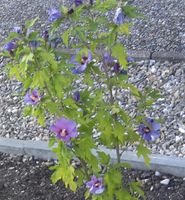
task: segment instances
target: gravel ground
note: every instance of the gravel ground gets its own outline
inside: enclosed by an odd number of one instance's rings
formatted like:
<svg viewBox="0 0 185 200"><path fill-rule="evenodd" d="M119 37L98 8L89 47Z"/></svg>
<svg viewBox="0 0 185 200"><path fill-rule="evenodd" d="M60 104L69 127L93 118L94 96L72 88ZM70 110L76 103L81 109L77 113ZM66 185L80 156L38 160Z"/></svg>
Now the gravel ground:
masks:
<svg viewBox="0 0 185 200"><path fill-rule="evenodd" d="M174 50L180 52L185 52L185 19L184 21L185 15L184 9L185 5L185 1L183 0L131 0L132 4L137 6L141 12L148 18L146 20L138 19L133 21L135 25L133 28L131 37L125 41L127 45L130 49L141 49L153 51L165 50L167 51ZM2 41L7 35L12 28L16 25L24 24L25 20L33 18L39 15L40 19L40 23L38 23L38 27L43 28L48 26L47 20L47 16L46 11L50 8L59 8L61 3L72 2L68 0L44 0L46 1L38 0L31 1L25 0L11 0L13 1L5 0L0 0L0 17L1 21L0 28L0 41Z"/></svg>
<svg viewBox="0 0 185 200"><path fill-rule="evenodd" d="M185 157L185 136L184 138L185 130L185 102L184 100L185 96L184 92L185 84L184 80L185 74L185 64L181 63L173 64L169 62L158 62L151 60L150 62L142 61L138 62L135 66L131 67L128 72L130 81L136 84L137 87L141 89L147 85L160 90L162 97L153 105L154 111L146 112L146 115L156 118L164 118L164 124L162 124L161 137L154 143L148 145L152 150L153 153L158 153L168 155L174 155L182 157ZM49 124L44 128L38 125L35 119L28 117L24 118L21 114L24 106L20 92L21 85L12 80L8 80L6 75L4 72L0 72L0 108L1 106L0 115L0 136L8 138L27 139L38 140L42 139L47 141L49 137L52 133L48 131ZM124 101L126 92L127 91L121 90L118 96L123 107L127 109L127 105L134 105L134 101L132 98L128 98L128 103ZM134 112L134 107L130 106L129 110Z"/></svg>
<svg viewBox="0 0 185 200"><path fill-rule="evenodd" d="M185 5L185 1L183 0L133 0L133 4L137 6L140 10L147 18L147 20L135 20L135 25L133 29L131 38L127 42L129 48L134 49L143 49L153 51L159 51L159 50L185 52L185 19L184 21L185 15L184 9Z"/></svg>
<svg viewBox="0 0 185 200"><path fill-rule="evenodd" d="M72 200L70 199L79 200L85 200L83 197L84 189L82 188L75 193L69 192L71 191L65 189L63 184L59 181L56 185L52 185L50 179L51 171L47 168L54 163L50 161L35 160L35 159L31 157L26 157L0 154L0 199L5 200L60 200ZM140 181L145 192L146 200L184 200L185 194L185 179L163 174L159 172L153 172L147 171L147 172L136 170L123 170L123 180L124 184L131 180L132 181Z"/></svg>
<svg viewBox="0 0 185 200"><path fill-rule="evenodd" d="M185 87L185 64L181 63L159 62L151 60L149 61L140 61L135 67L129 71L131 83L132 82L138 81L137 85L140 89L145 85L149 84L153 87L159 88L164 97L159 100L155 106L155 112L150 113L149 115L155 117L162 117L166 120L162 128L162 136L155 144L149 145L151 148L153 153L159 153L169 155L175 155L185 157L185 99L184 89ZM180 47L183 46L183 29L184 23L181 19L183 18L183 7L185 1L167 0L156 0L152 1L146 0L137 0L132 3L141 7L144 14L148 15L148 20L135 20L135 25L133 29L133 34L128 43L130 48L153 50L174 50L181 51ZM8 80L6 74L3 72L1 67L4 63L0 61L0 136L22 139L43 140L48 140L50 134L47 127L43 128L38 125L34 119L30 118L23 118L21 114L24 105L20 96L20 91L21 85L15 81L11 80ZM7 36L7 33L11 30L13 26L22 24L26 19L30 19L37 16L39 13L40 19L40 23L36 26L43 28L49 24L42 25L42 22L47 22L46 9L53 7L58 7L63 2L58 0L54 2L51 0L44 1L39 0L35 1L17 0L12 1L2 0L0 3L0 18L2 22L0 25L0 41Z"/></svg>

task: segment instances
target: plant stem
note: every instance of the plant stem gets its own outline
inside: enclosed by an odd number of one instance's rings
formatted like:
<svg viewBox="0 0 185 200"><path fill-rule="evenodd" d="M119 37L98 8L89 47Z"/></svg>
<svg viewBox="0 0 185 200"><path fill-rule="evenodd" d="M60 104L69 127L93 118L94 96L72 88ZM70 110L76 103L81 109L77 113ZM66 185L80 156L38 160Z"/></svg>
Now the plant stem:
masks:
<svg viewBox="0 0 185 200"><path fill-rule="evenodd" d="M90 177L88 173L88 170L86 164L84 160L80 158L78 158L80 161L84 170L84 172L86 176L87 179L90 179Z"/></svg>
<svg viewBox="0 0 185 200"><path fill-rule="evenodd" d="M110 82L110 78L107 70L106 67L104 67L106 75L108 87L110 94L110 104L113 105L115 100L113 95L112 88L113 90L112 85ZM116 148L117 162L120 163L121 161L120 157L121 157L119 144L118 139L116 143ZM113 115L116 122L117 119L117 114L116 113Z"/></svg>
<svg viewBox="0 0 185 200"><path fill-rule="evenodd" d="M117 162L120 163L121 161L121 157L120 150L118 142L117 143L116 148Z"/></svg>

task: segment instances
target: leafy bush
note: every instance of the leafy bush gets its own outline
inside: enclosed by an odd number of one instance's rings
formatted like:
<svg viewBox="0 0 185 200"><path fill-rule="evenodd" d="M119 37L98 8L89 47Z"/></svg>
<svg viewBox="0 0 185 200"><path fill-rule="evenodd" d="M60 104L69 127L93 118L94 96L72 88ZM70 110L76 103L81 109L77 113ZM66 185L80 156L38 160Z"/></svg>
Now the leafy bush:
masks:
<svg viewBox="0 0 185 200"><path fill-rule="evenodd" d="M15 27L13 31L9 36L6 41L2 55L11 59L6 68L9 73L10 77L16 77L17 80L23 83L23 93L26 93L24 99L26 106L24 112L27 115L35 116L40 124L44 126L46 117L52 116L56 119L49 129L56 135L50 138L49 146L56 154L58 158L57 164L51 168L54 172L51 177L53 184L62 179L66 186L74 191L80 186L85 185L87 189L85 196L93 199L102 200L116 199L121 200L137 199L140 195L143 196L143 192L140 188L139 182L132 182L126 187L123 183L121 171L121 167L131 167L127 164L121 162L122 153L126 150L129 145L135 145L137 150L137 156L143 156L147 166L150 162L149 155L150 152L145 145L145 141L152 141L160 136L160 124L153 119L146 117L144 111L150 108L154 101L159 96L157 92L148 88L144 91L140 91L132 84L128 80L127 68L133 66L133 59L128 56L125 46L121 43L119 39L130 34L129 29L131 25L128 19L139 16L136 9L128 4L126 1L107 0L103 1L98 0L85 3L80 0L75 0L72 8L61 6L60 10L52 9L48 11L49 21L52 22L50 31L46 30L41 37L38 32L31 29L38 19L30 20L22 27ZM137 113L134 117L120 104L120 100L117 97L121 89L129 92L135 100L137 109ZM102 146L115 151L117 156L117 162L113 163L109 154L101 150ZM61 34L61 38L51 38L55 33L60 32L61 28L64 23L70 24ZM72 54L69 49L73 50ZM59 44L61 48L57 48Z"/></svg>

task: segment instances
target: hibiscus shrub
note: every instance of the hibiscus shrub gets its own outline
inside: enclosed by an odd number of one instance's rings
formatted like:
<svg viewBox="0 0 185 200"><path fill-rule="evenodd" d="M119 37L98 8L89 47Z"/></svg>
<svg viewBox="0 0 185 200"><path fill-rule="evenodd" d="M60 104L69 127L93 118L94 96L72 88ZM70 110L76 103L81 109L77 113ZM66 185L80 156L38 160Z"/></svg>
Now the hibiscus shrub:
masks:
<svg viewBox="0 0 185 200"><path fill-rule="evenodd" d="M122 179L121 168L130 167L130 165L121 162L121 156L128 146L136 146L137 156L142 156L149 166L149 151L144 142L151 142L160 136L160 124L145 114L159 95L156 91L148 88L142 91L128 81L128 66L132 67L133 59L128 56L124 45L120 42L120 38L130 34L129 27L130 27L129 18L138 16L137 10L125 1L107 0L102 1L98 0L85 3L81 0L75 0L73 6L69 8L62 6L60 10L51 8L48 12L51 29L44 31L42 35L32 29L37 19L29 21L22 27L15 27L5 42L3 56L10 58L6 67L10 76L15 78L22 83L25 106L24 114L35 116L41 125L45 125L45 119L51 117L55 119L50 129L54 136L50 138L49 146L56 154L58 159L56 165L51 168L54 172L51 177L53 184L62 179L66 186L74 191L79 187L84 185L87 189L85 194L86 198L111 200L116 199L121 200L138 199L143 193L137 181L126 185ZM103 150L102 146L117 153L117 162L112 163L110 155ZM136 110L134 115L130 111L127 99L132 97L134 101ZM64 23L68 23L68 27L64 30L59 38L52 37L56 34L60 33ZM123 99L119 99L120 90L124 92Z"/></svg>

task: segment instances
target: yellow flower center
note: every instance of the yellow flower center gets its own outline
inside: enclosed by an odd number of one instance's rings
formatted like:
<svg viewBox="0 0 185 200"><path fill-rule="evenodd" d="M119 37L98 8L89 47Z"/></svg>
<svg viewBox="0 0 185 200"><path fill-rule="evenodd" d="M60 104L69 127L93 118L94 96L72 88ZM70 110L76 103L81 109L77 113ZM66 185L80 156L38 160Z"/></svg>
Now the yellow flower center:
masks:
<svg viewBox="0 0 185 200"><path fill-rule="evenodd" d="M64 136L68 135L68 133L66 129L62 129L60 132L60 134L62 137L66 137Z"/></svg>
<svg viewBox="0 0 185 200"><path fill-rule="evenodd" d="M85 64L85 63L88 58L89 57L84 56L83 58L82 56L81 63L81 64Z"/></svg>
<svg viewBox="0 0 185 200"><path fill-rule="evenodd" d="M30 97L33 101L37 101L38 99L39 98L33 95L30 96Z"/></svg>
<svg viewBox="0 0 185 200"><path fill-rule="evenodd" d="M150 128L149 127L145 127L144 129L143 127L143 131L146 133L149 133L150 132Z"/></svg>
<svg viewBox="0 0 185 200"><path fill-rule="evenodd" d="M102 183L98 181L95 183L95 187L99 187L101 184Z"/></svg>

